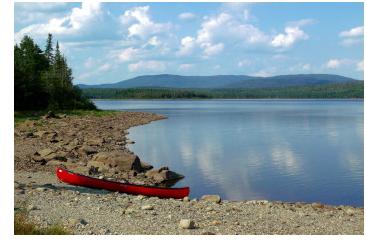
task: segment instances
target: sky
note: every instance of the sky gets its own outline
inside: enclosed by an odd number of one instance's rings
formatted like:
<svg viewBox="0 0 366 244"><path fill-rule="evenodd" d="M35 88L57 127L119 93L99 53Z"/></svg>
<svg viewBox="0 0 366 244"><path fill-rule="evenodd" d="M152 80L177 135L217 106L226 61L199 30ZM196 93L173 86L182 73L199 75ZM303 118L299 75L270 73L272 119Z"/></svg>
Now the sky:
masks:
<svg viewBox="0 0 366 244"><path fill-rule="evenodd" d="M43 50L48 33L52 33L73 70L74 84L95 84L112 83L142 75L161 74L200 75L214 75L239 74L265 77L274 75L319 73L336 74L363 80L363 37L363 3L174 3L99 3L95 2L73 3L15 3L14 25L14 40L18 44L24 35L30 35Z"/></svg>

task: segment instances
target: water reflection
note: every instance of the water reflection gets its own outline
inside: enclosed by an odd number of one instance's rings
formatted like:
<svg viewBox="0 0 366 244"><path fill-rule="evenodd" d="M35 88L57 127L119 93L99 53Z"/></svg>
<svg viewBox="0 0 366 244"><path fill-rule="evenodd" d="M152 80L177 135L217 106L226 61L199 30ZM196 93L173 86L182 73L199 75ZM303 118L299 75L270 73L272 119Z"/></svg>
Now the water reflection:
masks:
<svg viewBox="0 0 366 244"><path fill-rule="evenodd" d="M166 115L169 119L130 129L130 138L137 143L130 146L141 158L157 166L166 165L187 177L176 186L191 185L191 197L197 197L203 194L216 193L227 199L237 200L244 199L263 199L293 201L319 201L332 204L344 204L363 205L363 103L359 101L256 101L214 101L139 101L97 102L97 106L104 109L115 108L148 111Z"/></svg>

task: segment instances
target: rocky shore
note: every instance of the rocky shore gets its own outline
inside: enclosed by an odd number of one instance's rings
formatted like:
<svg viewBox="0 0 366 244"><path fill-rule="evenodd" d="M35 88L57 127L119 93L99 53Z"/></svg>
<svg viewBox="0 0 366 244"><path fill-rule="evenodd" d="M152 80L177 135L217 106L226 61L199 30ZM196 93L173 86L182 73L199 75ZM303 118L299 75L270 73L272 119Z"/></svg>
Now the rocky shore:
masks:
<svg viewBox="0 0 366 244"><path fill-rule="evenodd" d="M348 206L330 206L317 203L312 204L259 201L242 201L238 202L222 200L219 196L204 196L199 199L191 199L187 198L180 200L128 195L67 185L57 180L54 173L55 167L60 164L74 171L100 178L108 178L119 181L126 181L138 184L163 185L169 184L184 177L166 167L154 169L152 164L144 162L126 148L128 143L134 143L127 138L127 128L166 118L155 114L135 112L119 112L101 116L74 116L58 115L34 121L26 121L15 125L15 180L14 187L15 207L26 209L29 218L42 228L57 224L75 234L363 234L364 224L363 208L356 208Z"/></svg>

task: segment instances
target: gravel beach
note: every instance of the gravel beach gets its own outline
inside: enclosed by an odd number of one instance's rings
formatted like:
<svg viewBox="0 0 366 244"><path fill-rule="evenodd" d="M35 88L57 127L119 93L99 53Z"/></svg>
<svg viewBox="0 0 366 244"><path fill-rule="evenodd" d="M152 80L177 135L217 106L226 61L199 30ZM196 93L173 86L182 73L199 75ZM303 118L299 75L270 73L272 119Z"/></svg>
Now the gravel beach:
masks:
<svg viewBox="0 0 366 244"><path fill-rule="evenodd" d="M14 186L15 208L23 208L27 210L29 219L41 227L60 225L73 234L119 234L123 235L146 234L183 234L194 235L213 234L218 235L237 234L241 235L252 234L339 234L364 235L364 209L347 206L332 206L315 203L310 204L299 203L270 202L265 200L249 201L227 201L217 196L208 196L198 199L161 199L154 197L135 196L68 185L58 181L54 171L56 166L61 163L72 170L86 172L90 161L95 160L95 155L117 150L130 155L134 155L125 146L132 142L127 139L127 128L166 118L152 113L120 112L102 116L61 116L57 118L44 119L19 123L15 127L15 179ZM148 182L157 184L157 177L151 179L145 175L146 170L142 168L141 173L123 175L131 182L138 181Z"/></svg>

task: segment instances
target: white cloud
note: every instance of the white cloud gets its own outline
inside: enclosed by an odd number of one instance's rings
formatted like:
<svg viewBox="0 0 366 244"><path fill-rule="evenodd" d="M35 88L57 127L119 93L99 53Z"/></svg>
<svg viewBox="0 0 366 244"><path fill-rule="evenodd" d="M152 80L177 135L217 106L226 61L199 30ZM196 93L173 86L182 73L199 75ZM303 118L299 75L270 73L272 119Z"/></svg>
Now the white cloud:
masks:
<svg viewBox="0 0 366 244"><path fill-rule="evenodd" d="M188 70L192 68L193 66L193 64L185 63L187 64L183 64L179 65L179 70Z"/></svg>
<svg viewBox="0 0 366 244"><path fill-rule="evenodd" d="M364 60L362 60L358 62L357 65L357 71L364 71Z"/></svg>
<svg viewBox="0 0 366 244"><path fill-rule="evenodd" d="M311 65L309 64L302 64L301 66L302 70L307 71L311 69Z"/></svg>
<svg viewBox="0 0 366 244"><path fill-rule="evenodd" d="M105 72L110 70L112 67L112 65L108 63L104 64L97 69L97 71L101 72Z"/></svg>
<svg viewBox="0 0 366 244"><path fill-rule="evenodd" d="M152 46L160 46L162 43L157 36L153 36L153 37L149 39L147 44L151 45Z"/></svg>
<svg viewBox="0 0 366 244"><path fill-rule="evenodd" d="M140 53L139 49L134 48L132 47L128 47L130 48L123 49L118 55L118 60L122 62L125 62L130 61L136 59L138 54Z"/></svg>
<svg viewBox="0 0 366 244"><path fill-rule="evenodd" d="M272 39L271 44L274 47L282 48L286 48L290 47L296 42L299 40L304 40L308 39L308 35L302 30L298 27L286 27L285 29L285 33L281 33L277 35Z"/></svg>
<svg viewBox="0 0 366 244"><path fill-rule="evenodd" d="M150 7L148 6L144 6L140 7L135 7L124 12L124 13L120 18L122 25L129 25L128 30L128 36L133 37L135 36L141 38L145 38L159 33L166 32L170 30L172 25L169 23L156 23L151 19L149 15L149 11Z"/></svg>
<svg viewBox="0 0 366 244"><path fill-rule="evenodd" d="M357 27L352 28L349 30L343 31L338 35L342 38L341 45L348 47L353 46L357 44L362 44L363 42L364 31L364 27L363 26L359 26Z"/></svg>
<svg viewBox="0 0 366 244"><path fill-rule="evenodd" d="M339 68L342 63L342 60L336 59L331 59L326 63L326 67L330 69L335 69Z"/></svg>
<svg viewBox="0 0 366 244"><path fill-rule="evenodd" d="M165 62L153 60L149 60L147 61L140 61L136 63L130 64L128 66L129 71L133 72L137 72L144 71L161 72L165 70L166 68Z"/></svg>
<svg viewBox="0 0 366 244"><path fill-rule="evenodd" d="M349 30L343 31L339 34L342 37L360 37L364 35L364 27L362 26L357 26L359 27L355 27Z"/></svg>
<svg viewBox="0 0 366 244"><path fill-rule="evenodd" d="M49 33L67 35L81 34L82 30L88 27L92 26L92 22L101 14L101 6L99 2L83 2L80 8L72 8L71 13L63 17L50 19L47 24L35 24L25 27L15 34L15 40L18 41L25 35L32 35L45 36Z"/></svg>
<svg viewBox="0 0 366 244"><path fill-rule="evenodd" d="M222 43L213 44L209 43L204 43L200 46L204 49L203 52L206 57L215 55L219 54L223 50L225 45Z"/></svg>
<svg viewBox="0 0 366 244"><path fill-rule="evenodd" d="M269 71L265 70L261 70L257 72L256 72L250 75L253 75L251 76L265 77L269 77L273 74Z"/></svg>
<svg viewBox="0 0 366 244"><path fill-rule="evenodd" d="M178 56L185 56L190 55L193 51L195 47L195 40L194 38L190 36L187 36L181 39L181 44L180 48L177 53Z"/></svg>
<svg viewBox="0 0 366 244"><path fill-rule="evenodd" d="M184 20L191 20L196 18L196 17L193 13L187 12L179 14L179 19Z"/></svg>

